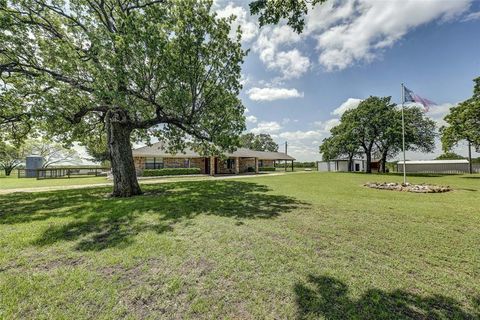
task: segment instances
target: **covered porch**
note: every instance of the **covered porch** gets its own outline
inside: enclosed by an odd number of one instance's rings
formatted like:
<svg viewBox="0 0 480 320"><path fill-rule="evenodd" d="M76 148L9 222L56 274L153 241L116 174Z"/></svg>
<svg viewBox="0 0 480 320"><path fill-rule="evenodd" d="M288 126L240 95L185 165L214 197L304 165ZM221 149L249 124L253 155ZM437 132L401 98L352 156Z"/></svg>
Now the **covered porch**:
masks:
<svg viewBox="0 0 480 320"><path fill-rule="evenodd" d="M272 172L274 169L275 161L267 159L261 159L258 157L229 157L224 159L217 157L210 157L206 158L205 165L206 163L205 173L210 175L225 174L259 173L262 169L267 168L272 168Z"/></svg>

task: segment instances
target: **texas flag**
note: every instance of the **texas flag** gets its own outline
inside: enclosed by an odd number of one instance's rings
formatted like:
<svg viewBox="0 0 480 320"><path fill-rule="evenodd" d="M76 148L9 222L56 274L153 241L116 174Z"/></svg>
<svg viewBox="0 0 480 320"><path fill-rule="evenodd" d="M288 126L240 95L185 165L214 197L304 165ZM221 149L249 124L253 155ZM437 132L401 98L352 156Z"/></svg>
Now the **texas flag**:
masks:
<svg viewBox="0 0 480 320"><path fill-rule="evenodd" d="M404 88L404 95L405 101L403 102L413 102L422 104L424 107L424 111L428 113L430 106L435 105L436 105L436 103L432 101L425 98L423 98L416 94L412 91L405 87Z"/></svg>

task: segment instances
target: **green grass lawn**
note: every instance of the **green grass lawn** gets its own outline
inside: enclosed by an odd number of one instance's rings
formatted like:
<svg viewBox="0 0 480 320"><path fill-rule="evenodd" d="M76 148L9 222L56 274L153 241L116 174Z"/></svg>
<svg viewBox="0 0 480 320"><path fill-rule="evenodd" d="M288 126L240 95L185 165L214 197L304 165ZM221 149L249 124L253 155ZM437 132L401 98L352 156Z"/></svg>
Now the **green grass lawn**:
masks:
<svg viewBox="0 0 480 320"><path fill-rule="evenodd" d="M36 178L18 178L16 174L13 174L9 176L0 175L0 190L10 189L25 188L49 187L62 186L80 185L99 184L111 182L105 177L74 177L70 178L50 179L37 180Z"/></svg>
<svg viewBox="0 0 480 320"><path fill-rule="evenodd" d="M452 186L456 191L442 194L418 194L368 189L361 185L368 181L400 181L401 177L357 174L312 172L245 179L180 182L142 186L146 195L125 199L106 198L110 188L98 188L37 193L19 193L0 196L0 318L75 319L156 319L161 318L300 319L479 319L480 312L480 175L415 177L411 182L426 182Z"/></svg>

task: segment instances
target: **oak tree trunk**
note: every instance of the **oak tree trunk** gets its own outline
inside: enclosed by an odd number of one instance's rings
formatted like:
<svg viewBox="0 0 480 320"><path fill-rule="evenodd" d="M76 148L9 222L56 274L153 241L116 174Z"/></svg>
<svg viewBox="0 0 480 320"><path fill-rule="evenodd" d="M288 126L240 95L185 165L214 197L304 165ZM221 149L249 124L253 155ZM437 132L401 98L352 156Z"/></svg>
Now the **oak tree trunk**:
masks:
<svg viewBox="0 0 480 320"><path fill-rule="evenodd" d="M382 173L386 173L387 154L387 151L384 151L382 154L381 165L381 169Z"/></svg>
<svg viewBox="0 0 480 320"><path fill-rule="evenodd" d="M105 119L107 132L108 147L112 170L114 184L113 189L112 196L117 197L129 197L142 194L140 187L137 180L130 140L130 137L132 129L129 123L127 113L120 109L108 111Z"/></svg>
<svg viewBox="0 0 480 320"><path fill-rule="evenodd" d="M4 167L4 171L6 176L10 176L11 172L13 171L13 167Z"/></svg>
<svg viewBox="0 0 480 320"><path fill-rule="evenodd" d="M353 155L349 155L348 162L348 172L352 172L353 170Z"/></svg>
<svg viewBox="0 0 480 320"><path fill-rule="evenodd" d="M366 173L370 173L372 172L371 167L371 150L367 150L365 153L366 153Z"/></svg>

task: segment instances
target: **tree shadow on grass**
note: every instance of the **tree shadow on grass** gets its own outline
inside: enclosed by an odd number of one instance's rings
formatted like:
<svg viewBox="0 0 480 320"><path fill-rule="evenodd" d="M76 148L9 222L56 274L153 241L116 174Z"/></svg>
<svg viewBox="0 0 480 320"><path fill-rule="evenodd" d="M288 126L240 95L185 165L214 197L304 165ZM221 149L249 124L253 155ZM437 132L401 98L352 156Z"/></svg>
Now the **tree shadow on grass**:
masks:
<svg viewBox="0 0 480 320"><path fill-rule="evenodd" d="M0 224L16 224L55 219L41 236L35 241L35 245L42 246L50 245L62 241L77 241L76 249L84 251L91 250L100 250L116 246L125 246L130 244L138 233L149 231L160 233L172 230L174 223L194 218L200 214L234 218L238 220L247 219L269 219L307 204L287 196L271 194L267 186L249 182L229 181L194 181L144 186L145 195L124 199L108 198L104 195L111 189L103 188L59 191L44 193L19 193L0 197ZM66 218L66 223L54 218Z"/></svg>
<svg viewBox="0 0 480 320"><path fill-rule="evenodd" d="M334 278L326 276L316 276L310 275L306 284L300 283L295 286L295 291L299 310L298 319L317 319L321 317L327 319L478 319L480 314L475 315L464 311L458 301L441 295L435 295L426 297L400 290L389 292L378 289L370 289L357 299L353 299L348 296L348 288L346 284Z"/></svg>

